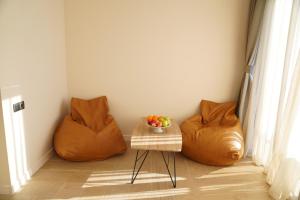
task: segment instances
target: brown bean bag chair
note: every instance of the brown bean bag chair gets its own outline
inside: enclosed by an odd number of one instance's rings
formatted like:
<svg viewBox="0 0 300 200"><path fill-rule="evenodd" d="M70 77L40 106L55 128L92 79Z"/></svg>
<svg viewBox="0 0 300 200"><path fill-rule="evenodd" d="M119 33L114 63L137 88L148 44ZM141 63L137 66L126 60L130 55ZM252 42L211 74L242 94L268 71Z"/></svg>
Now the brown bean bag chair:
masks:
<svg viewBox="0 0 300 200"><path fill-rule="evenodd" d="M181 124L181 128L183 136L183 142L182 153L189 158L195 161L205 164L219 166L224 166L231 165L242 157L244 149L244 142L240 123L235 113L236 104L232 102L226 103L215 103L210 101L202 100L200 106L200 113L188 119Z"/></svg>
<svg viewBox="0 0 300 200"><path fill-rule="evenodd" d="M65 117L63 121L58 128L54 137L54 147L58 155L64 159L72 161L79 161L102 160L117 154L120 154L126 151L127 147L121 132L112 116L108 114L108 107L107 98L104 96L90 100L84 100L76 98L72 98L71 103L71 114Z"/></svg>

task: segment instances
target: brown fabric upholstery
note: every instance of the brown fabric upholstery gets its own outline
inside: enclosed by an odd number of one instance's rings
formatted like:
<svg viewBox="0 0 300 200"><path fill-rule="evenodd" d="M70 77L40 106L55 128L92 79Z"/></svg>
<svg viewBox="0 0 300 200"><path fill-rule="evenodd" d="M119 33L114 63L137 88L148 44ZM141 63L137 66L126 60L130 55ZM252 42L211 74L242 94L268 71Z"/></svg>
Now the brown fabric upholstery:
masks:
<svg viewBox="0 0 300 200"><path fill-rule="evenodd" d="M235 113L236 104L234 102L224 103L219 103L203 100L200 105L200 113L188 119L181 124L181 128L183 136L183 144L182 153L191 159L198 162L210 165L223 166L230 165L237 161L242 157L244 149L244 144L241 126L239 121Z"/></svg>
<svg viewBox="0 0 300 200"><path fill-rule="evenodd" d="M66 116L56 131L54 138L54 146L56 151L59 156L67 160L74 161L79 161L102 160L117 154L125 152L127 147L121 132L112 116L108 114L108 106L106 97L101 97L90 100L85 100L74 98L71 101L71 115Z"/></svg>
<svg viewBox="0 0 300 200"><path fill-rule="evenodd" d="M107 99L104 95L103 97L101 97L89 100L84 100L76 98L72 98L71 103L71 115L72 119L80 124L81 124L88 127L94 131L97 132L101 130L105 127L105 120L107 116L108 112L108 104Z"/></svg>

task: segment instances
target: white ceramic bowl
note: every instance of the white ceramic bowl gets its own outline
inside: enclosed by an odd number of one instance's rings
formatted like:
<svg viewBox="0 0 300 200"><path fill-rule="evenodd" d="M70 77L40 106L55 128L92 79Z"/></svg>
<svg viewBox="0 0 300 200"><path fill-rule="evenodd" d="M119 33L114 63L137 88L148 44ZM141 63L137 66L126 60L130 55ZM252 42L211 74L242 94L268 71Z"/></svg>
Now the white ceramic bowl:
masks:
<svg viewBox="0 0 300 200"><path fill-rule="evenodd" d="M145 123L146 123L146 127L147 126L155 133L163 133L164 131L164 129L168 128L172 125L171 124L170 122L169 126L165 127L155 127L148 124L147 119Z"/></svg>

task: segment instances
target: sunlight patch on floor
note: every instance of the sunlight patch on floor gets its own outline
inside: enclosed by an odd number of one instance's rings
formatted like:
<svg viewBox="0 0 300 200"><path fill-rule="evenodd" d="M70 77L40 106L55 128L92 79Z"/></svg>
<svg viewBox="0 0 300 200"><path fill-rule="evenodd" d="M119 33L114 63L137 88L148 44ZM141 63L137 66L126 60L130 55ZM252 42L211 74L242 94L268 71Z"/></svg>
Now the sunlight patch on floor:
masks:
<svg viewBox="0 0 300 200"><path fill-rule="evenodd" d="M244 173L262 173L264 168L252 165L247 165L245 166L231 166L222 168L212 172L209 174L226 174L233 173L231 174Z"/></svg>
<svg viewBox="0 0 300 200"><path fill-rule="evenodd" d="M204 175L200 177L196 177L196 179L203 179L214 178L229 177L236 176L251 175L256 174L252 172L237 172L235 173L215 173Z"/></svg>
<svg viewBox="0 0 300 200"><path fill-rule="evenodd" d="M119 185L130 184L130 183L132 176L132 171L127 170L129 171L121 171L123 172L116 171L114 174L113 171L101 173L92 173L85 183L82 186L82 188L95 187L106 186ZM162 182L169 182L170 178L168 174L152 173L145 171L141 171L138 176L134 183L135 184L155 183ZM177 181L186 180L186 178L180 177L176 177Z"/></svg>
<svg viewBox="0 0 300 200"><path fill-rule="evenodd" d="M235 188L240 188L244 186L250 186L248 187L259 184L259 182L257 181L252 181L250 182L241 183L231 184L217 184L206 186L202 186L200 187L200 191L209 191L225 189L232 188L237 187Z"/></svg>

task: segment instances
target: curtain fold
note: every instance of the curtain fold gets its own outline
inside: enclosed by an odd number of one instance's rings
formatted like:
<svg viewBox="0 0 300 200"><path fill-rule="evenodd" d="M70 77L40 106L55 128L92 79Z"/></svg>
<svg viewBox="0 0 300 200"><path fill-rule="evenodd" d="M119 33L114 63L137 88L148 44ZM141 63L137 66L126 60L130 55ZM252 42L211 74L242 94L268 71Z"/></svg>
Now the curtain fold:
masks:
<svg viewBox="0 0 300 200"><path fill-rule="evenodd" d="M249 138L253 138L253 150L252 155L257 165L262 165L268 167L271 158L275 131L281 86L282 84L282 76L285 59L285 55L287 44L291 8L292 4L292 0L268 0L266 6L261 32L261 36L257 58L253 74L253 87L250 94L249 119L247 137Z"/></svg>
<svg viewBox="0 0 300 200"><path fill-rule="evenodd" d="M247 111L249 103L250 93L252 85L252 73L254 64L255 64L257 53L259 43L259 39L261 23L265 7L266 0L251 0L250 4L248 24L248 33L246 51L246 55L245 60L247 64L245 67L245 70L243 78L242 83L239 100L239 106L238 113L241 123L243 127L244 137L246 141L245 150L245 156L248 155L249 150L252 142L251 141L247 142L247 129L248 115Z"/></svg>

